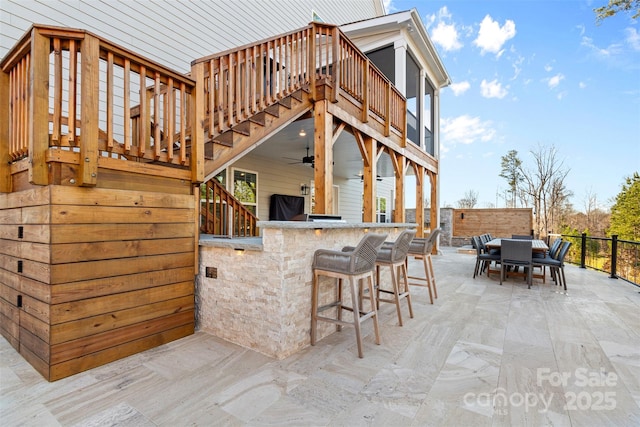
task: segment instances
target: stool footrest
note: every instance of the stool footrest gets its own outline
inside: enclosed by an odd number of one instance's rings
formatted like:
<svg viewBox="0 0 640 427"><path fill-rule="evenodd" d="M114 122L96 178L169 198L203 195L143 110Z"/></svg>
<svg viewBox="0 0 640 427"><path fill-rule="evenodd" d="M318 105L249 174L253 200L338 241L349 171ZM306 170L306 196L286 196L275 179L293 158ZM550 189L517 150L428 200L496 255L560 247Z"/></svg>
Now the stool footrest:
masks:
<svg viewBox="0 0 640 427"><path fill-rule="evenodd" d="M317 309L318 312L321 312L331 308L337 307L346 309L347 307L342 306L341 302L339 301L334 301L336 302L329 303L322 306L319 306Z"/></svg>

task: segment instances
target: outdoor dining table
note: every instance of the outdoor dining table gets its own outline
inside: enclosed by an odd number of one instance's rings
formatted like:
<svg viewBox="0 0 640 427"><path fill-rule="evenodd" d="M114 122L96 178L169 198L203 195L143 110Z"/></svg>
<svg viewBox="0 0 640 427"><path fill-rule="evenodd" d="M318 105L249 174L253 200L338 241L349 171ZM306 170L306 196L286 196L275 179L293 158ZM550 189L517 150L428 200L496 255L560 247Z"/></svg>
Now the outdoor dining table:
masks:
<svg viewBox="0 0 640 427"><path fill-rule="evenodd" d="M532 250L533 254L542 254L542 257L549 249L546 243L542 240L538 239L532 239ZM502 238L495 238L484 244L487 250L496 249L500 250ZM542 279L544 284L545 282L544 268L540 274L532 273L532 277ZM496 272L494 269L492 272Z"/></svg>

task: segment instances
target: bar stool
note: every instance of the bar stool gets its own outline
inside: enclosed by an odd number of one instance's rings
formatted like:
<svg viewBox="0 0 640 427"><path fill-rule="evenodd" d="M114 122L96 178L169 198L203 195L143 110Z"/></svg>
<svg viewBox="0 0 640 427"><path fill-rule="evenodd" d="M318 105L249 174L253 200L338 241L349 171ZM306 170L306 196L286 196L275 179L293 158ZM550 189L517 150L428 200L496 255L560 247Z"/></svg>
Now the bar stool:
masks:
<svg viewBox="0 0 640 427"><path fill-rule="evenodd" d="M375 262L378 250L386 238L387 234L379 234L367 233L352 251L342 251L322 249L315 250L312 268L313 272L312 301L311 346L316 344L317 324L318 320L336 324L336 330L340 332L342 325L353 325L355 330L359 358L363 357L361 330L361 323L372 317L376 344L380 344L380 339L376 304L374 299L370 299L371 305L369 311L362 311L360 293L361 280L367 279L369 293L373 296L374 288L374 277ZM327 276L337 279L337 288L336 299L332 302L318 307L319 281L320 276ZM342 295L342 283L345 278L349 280L351 295L351 306L343 306ZM321 316L317 313L334 307L338 308L335 318ZM353 315L353 322L342 321L342 310L352 311Z"/></svg>
<svg viewBox="0 0 640 427"><path fill-rule="evenodd" d="M400 300L406 298L410 316L412 318L414 317L411 302L411 297L408 284L407 263L406 265L408 251L411 243L416 234L416 230L404 230L397 238L394 242L385 242L378 251L376 259L376 296L378 309L380 302L395 303L398 318L399 326L403 326L400 304ZM390 267L392 289L383 289L380 280L380 267ZM400 285L400 276L404 277L404 286L402 291ZM380 296L381 293L393 296L385 299Z"/></svg>
<svg viewBox="0 0 640 427"><path fill-rule="evenodd" d="M409 285L428 287L430 302L433 305L435 297L437 299L436 283L431 256L432 249L441 230L440 228L435 228L427 238L414 238L409 248L408 256L412 256L416 259L422 259L425 274L424 278L416 276L409 276L409 279L416 280L419 282L409 282Z"/></svg>

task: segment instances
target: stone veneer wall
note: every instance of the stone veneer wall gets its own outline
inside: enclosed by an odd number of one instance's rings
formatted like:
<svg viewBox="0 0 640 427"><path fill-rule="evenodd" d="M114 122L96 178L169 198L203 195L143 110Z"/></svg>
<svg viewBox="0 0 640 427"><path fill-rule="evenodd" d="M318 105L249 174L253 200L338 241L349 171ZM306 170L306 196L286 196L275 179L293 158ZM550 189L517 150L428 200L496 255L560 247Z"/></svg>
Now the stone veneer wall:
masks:
<svg viewBox="0 0 640 427"><path fill-rule="evenodd" d="M317 230L310 228L267 228L260 226L262 233L262 247L248 245L244 251L234 250L232 242L222 247L204 245L201 239L200 254L200 274L196 280L197 327L223 339L276 358L284 358L310 345L312 267L313 255L317 248L340 249L344 246L357 244L366 232L362 227L346 228L324 228ZM404 228L409 228L406 223L404 227L371 227L367 231L390 234L386 240L394 240ZM335 326L325 322L319 322L319 336L323 337L335 331ZM330 279L325 278L321 300L329 301ZM206 267L217 267L217 278L205 278ZM355 338L345 335L345 339L353 339L355 345ZM382 273L383 280L390 275Z"/></svg>

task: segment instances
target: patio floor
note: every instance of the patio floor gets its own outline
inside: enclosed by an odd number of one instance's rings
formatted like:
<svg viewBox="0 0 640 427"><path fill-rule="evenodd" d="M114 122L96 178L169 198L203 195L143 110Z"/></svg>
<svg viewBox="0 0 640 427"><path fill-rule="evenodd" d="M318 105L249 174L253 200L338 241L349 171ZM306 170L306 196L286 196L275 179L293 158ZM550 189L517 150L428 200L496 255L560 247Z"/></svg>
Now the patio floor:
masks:
<svg viewBox="0 0 640 427"><path fill-rule="evenodd" d="M439 299L430 306L425 288L412 287L415 318L405 320L405 327L398 327L394 307L387 303L380 308L382 345L375 346L368 321L363 360L357 357L353 332L349 327L284 360L276 360L223 341L204 332L53 383L48 383L0 336L0 419L3 426L112 425L126 426L243 425L311 426L342 425L410 426L443 425L505 426L514 425L596 426L639 426L640 418L640 288L598 272L566 266L569 293L563 293L548 279L546 285L536 280L530 290L522 280L511 279L500 286L496 277L472 277L475 255L458 254L454 248L443 248L443 254L434 257ZM415 274L418 262L410 261L410 271Z"/></svg>

